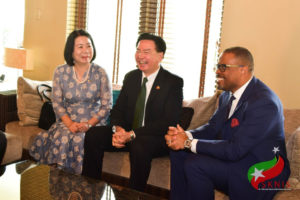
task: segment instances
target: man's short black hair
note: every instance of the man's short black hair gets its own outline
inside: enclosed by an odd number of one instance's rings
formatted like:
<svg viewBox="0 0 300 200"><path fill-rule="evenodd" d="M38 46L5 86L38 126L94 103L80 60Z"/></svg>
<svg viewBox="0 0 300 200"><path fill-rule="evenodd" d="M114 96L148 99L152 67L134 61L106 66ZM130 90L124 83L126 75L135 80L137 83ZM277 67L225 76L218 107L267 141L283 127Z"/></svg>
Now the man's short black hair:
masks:
<svg viewBox="0 0 300 200"><path fill-rule="evenodd" d="M238 58L242 60L243 60L248 63L249 67L249 71L251 71L251 73L254 69L254 60L252 55L250 51L246 48L238 46L234 47L228 48L223 51L223 55L225 53L231 53L233 54Z"/></svg>
<svg viewBox="0 0 300 200"><path fill-rule="evenodd" d="M157 53L158 52L163 52L164 55L166 51L166 44L164 40L159 36L153 35L155 34L147 33L142 33L138 38L138 39L136 43L136 47L137 47L139 42L142 40L152 40L155 44Z"/></svg>
<svg viewBox="0 0 300 200"><path fill-rule="evenodd" d="M91 63L96 57L96 49L93 40L91 36L87 31L80 29L79 30L75 30L71 33L70 34L67 39L65 46L64 53L64 57L66 62L69 66L73 66L74 64L74 60L72 55L74 50L74 47L75 39L80 36L85 36L89 38L92 44L93 50L93 56L91 60Z"/></svg>

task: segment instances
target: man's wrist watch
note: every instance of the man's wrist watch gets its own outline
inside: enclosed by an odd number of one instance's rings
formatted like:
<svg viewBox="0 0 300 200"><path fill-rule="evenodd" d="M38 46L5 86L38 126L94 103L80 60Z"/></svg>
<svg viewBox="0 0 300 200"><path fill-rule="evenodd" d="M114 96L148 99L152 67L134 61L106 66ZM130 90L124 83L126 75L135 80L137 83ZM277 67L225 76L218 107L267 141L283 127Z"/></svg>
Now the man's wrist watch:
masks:
<svg viewBox="0 0 300 200"><path fill-rule="evenodd" d="M114 124L112 127L112 132L115 133L116 131L116 126Z"/></svg>
<svg viewBox="0 0 300 200"><path fill-rule="evenodd" d="M188 139L184 141L184 148L189 149L191 149L192 144L192 140L190 139Z"/></svg>
<svg viewBox="0 0 300 200"><path fill-rule="evenodd" d="M130 141L131 141L135 139L135 135L134 131L130 131Z"/></svg>

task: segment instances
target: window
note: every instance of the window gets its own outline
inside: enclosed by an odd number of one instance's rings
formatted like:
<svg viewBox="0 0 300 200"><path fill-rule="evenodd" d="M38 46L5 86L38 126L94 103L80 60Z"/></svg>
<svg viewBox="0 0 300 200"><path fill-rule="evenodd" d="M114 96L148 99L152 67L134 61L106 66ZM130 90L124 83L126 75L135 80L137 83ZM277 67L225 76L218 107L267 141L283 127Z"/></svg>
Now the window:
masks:
<svg viewBox="0 0 300 200"><path fill-rule="evenodd" d="M15 48L23 46L24 24L25 10L25 0L9 0L11 1L6 1L1 4L0 11L0 18L2 19L0 22L0 77L3 73L5 76L5 80L11 79L15 80L17 78L19 70L7 67L3 65L4 48L6 47ZM10 19L8 20L2 20L4 19Z"/></svg>
<svg viewBox="0 0 300 200"><path fill-rule="evenodd" d="M117 1L111 1L109 4L104 1L100 0L89 0L88 22L88 26L87 28L89 32L93 38L97 52L96 60L94 62L98 64L104 68L109 76L111 81L113 74L114 52L115 46L116 32L117 6Z"/></svg>
<svg viewBox="0 0 300 200"><path fill-rule="evenodd" d="M87 29L93 38L97 49L97 56L95 62L104 68L114 83L122 83L124 75L129 71L135 68L136 65L134 56L135 52L135 42L138 36L139 3L135 0L111 1L108 4L106 0L89 0L88 22Z"/></svg>
<svg viewBox="0 0 300 200"><path fill-rule="evenodd" d="M94 39L97 52L97 57L95 62L105 68L113 83L121 84L125 74L136 67L134 56L135 52L135 43L139 33L144 32L151 32L163 36L167 44L167 49L165 57L162 63L163 67L184 78L184 98L196 98L199 96L211 96L215 90L215 75L213 68L217 61L223 8L223 0L189 0L188 2L177 0L123 0L109 1L109 3L105 0L89 0L88 2L87 29ZM79 1L87 1L87 0L76 0Z"/></svg>
<svg viewBox="0 0 300 200"><path fill-rule="evenodd" d="M220 32L223 2L218 0L217 1L209 1L189 0L188 3L177 0L166 1L165 10L163 36L167 43L167 51L164 59L162 65L174 73L180 75L184 80L184 98L189 99L198 97L198 95L203 96L199 91L199 86L205 86L205 96L212 96L215 90L215 74L213 70L218 54L218 44ZM201 85L199 82L204 80L207 80Z"/></svg>
<svg viewBox="0 0 300 200"><path fill-rule="evenodd" d="M189 3L185 3L178 1L166 1L166 7L164 23L164 29L163 36L168 44L166 54L162 64L163 66L184 79L184 99L196 98L198 94L198 86L200 82L201 59L203 48L204 33L206 9L206 1L193 0L189 0Z"/></svg>

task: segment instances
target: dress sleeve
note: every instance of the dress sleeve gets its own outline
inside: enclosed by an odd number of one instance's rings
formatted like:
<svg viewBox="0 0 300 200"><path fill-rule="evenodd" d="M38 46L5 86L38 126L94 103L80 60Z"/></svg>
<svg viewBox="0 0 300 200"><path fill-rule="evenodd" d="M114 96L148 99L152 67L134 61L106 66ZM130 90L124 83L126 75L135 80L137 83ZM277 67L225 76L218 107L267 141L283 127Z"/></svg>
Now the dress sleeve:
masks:
<svg viewBox="0 0 300 200"><path fill-rule="evenodd" d="M99 120L101 126L102 125L106 125L106 121L109 115L110 111L112 107L112 96L111 85L108 77L107 74L103 68L101 68L99 69L100 73L100 108L95 117Z"/></svg>
<svg viewBox="0 0 300 200"><path fill-rule="evenodd" d="M53 107L57 119L59 119L63 116L67 114L63 102L63 93L61 83L61 74L64 69L65 68L59 67L55 69L53 79L52 97Z"/></svg>

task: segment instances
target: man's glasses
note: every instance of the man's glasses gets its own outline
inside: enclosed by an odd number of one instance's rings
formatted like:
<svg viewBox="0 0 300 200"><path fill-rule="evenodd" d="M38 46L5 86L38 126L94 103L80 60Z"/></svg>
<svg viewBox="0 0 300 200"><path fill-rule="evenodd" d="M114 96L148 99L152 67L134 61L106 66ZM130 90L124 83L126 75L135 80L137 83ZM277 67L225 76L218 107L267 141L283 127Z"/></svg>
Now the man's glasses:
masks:
<svg viewBox="0 0 300 200"><path fill-rule="evenodd" d="M226 68L233 67L242 67L245 65L235 65L221 64L217 64L215 70L216 72L216 70L220 70L221 72L225 72Z"/></svg>

